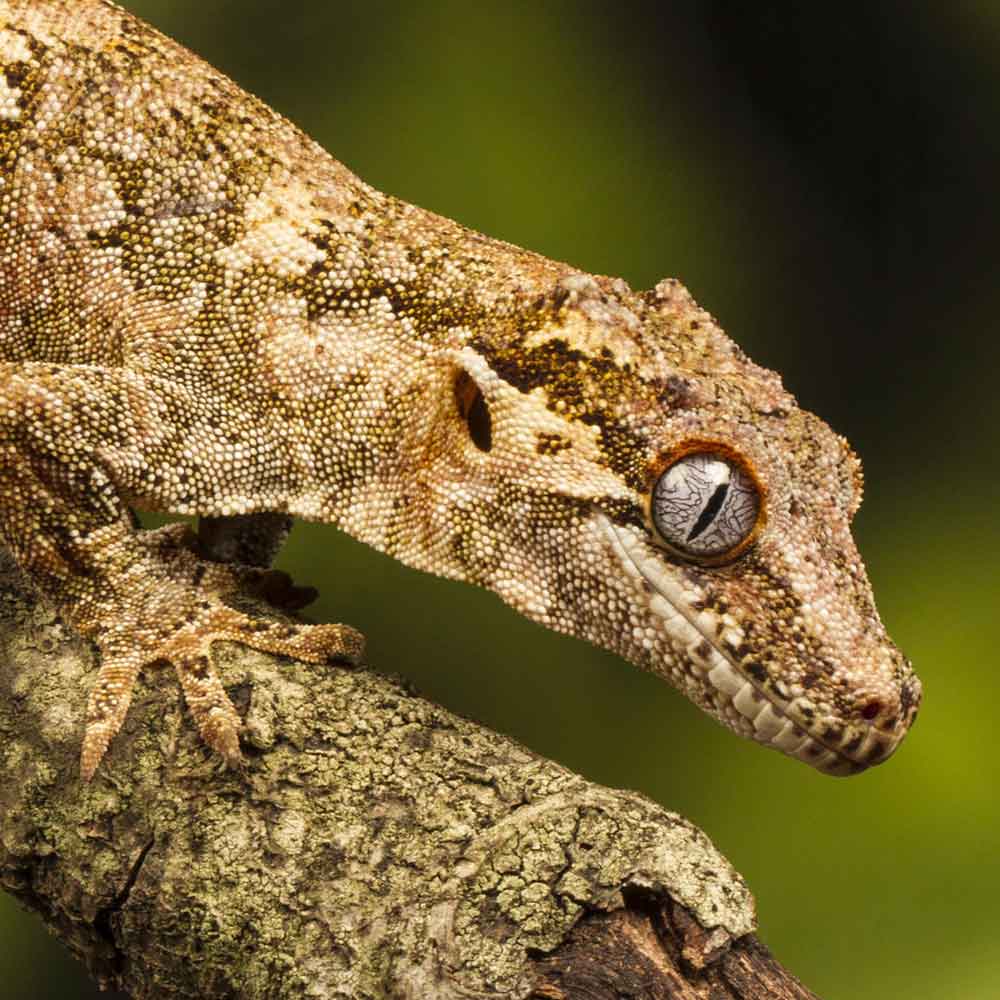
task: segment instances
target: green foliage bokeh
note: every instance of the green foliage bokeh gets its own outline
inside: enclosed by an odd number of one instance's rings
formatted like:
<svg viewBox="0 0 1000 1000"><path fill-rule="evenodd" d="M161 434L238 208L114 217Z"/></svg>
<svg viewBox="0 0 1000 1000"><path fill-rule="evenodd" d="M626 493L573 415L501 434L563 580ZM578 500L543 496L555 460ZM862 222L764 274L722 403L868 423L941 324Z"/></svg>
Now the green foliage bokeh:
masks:
<svg viewBox="0 0 1000 1000"><path fill-rule="evenodd" d="M825 998L958 997L987 1000L1000 994L997 762L987 743L995 726L993 625L998 611L998 420L995 253L979 219L997 169L998 17L989 4L871 3L846 24L825 5L751 5L740 15L723 3L597 4L564 0L528 5L268 0L131 0L125 5L181 40L287 115L373 185L495 236L646 288L665 275L679 276L755 360L781 371L790 390L850 439L865 462L867 490L855 528L889 632L914 661L925 684L925 705L912 735L892 762L854 779L835 780L729 735L662 683L611 656L528 623L485 592L416 574L320 525L297 526L279 564L322 591L313 618L353 623L368 634L373 665L404 671L427 695L602 783L639 789L700 825L746 877L757 896L762 937L782 962ZM98 995L38 923L0 899L0 982L8 998Z"/></svg>

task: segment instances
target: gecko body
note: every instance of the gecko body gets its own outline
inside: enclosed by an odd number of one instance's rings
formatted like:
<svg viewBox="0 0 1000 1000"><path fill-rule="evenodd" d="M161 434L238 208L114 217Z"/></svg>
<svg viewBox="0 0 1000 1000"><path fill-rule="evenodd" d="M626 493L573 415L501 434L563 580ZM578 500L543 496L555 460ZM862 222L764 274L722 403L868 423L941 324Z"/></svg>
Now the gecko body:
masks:
<svg viewBox="0 0 1000 1000"><path fill-rule="evenodd" d="M224 599L262 576L259 568L204 561L182 531L137 532L130 508L282 526L287 515L331 523L412 566L489 588L523 615L598 644L663 677L730 728L836 775L856 772L889 756L915 717L921 688L907 661L886 636L848 525L860 501L860 466L844 440L794 402L775 374L753 364L675 280L644 293L494 240L371 189L283 119L203 62L119 8L101 0L0 0L0 536L30 580L99 651L101 663L88 708L81 769L89 779L122 721L138 671L156 661L172 662L203 738L230 761L239 759L239 719L212 667L210 644L222 638L309 660L357 659L362 641L347 625L298 626L249 619Z"/></svg>

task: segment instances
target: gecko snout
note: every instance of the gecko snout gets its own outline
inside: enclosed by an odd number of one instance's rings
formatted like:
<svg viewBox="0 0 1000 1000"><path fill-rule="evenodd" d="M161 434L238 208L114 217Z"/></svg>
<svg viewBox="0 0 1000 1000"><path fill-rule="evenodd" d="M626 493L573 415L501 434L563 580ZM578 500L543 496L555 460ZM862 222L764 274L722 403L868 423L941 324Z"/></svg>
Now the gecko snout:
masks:
<svg viewBox="0 0 1000 1000"><path fill-rule="evenodd" d="M922 688L908 661L901 657L901 667L906 675L894 691L863 695L858 700L855 711L855 725L849 727L851 733L838 750L851 765L850 774L884 762L898 747L914 722L922 697ZM844 773L841 769L836 768L829 773Z"/></svg>

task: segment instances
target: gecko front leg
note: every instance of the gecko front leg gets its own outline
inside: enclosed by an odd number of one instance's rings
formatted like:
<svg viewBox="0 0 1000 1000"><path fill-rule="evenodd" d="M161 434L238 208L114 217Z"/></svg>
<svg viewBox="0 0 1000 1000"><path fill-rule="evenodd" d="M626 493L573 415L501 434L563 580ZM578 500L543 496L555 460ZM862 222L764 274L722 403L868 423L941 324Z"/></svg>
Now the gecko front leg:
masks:
<svg viewBox="0 0 1000 1000"><path fill-rule="evenodd" d="M128 466L129 445L143 429L135 412L170 399L163 385L154 396L146 394L143 380L130 373L67 366L2 364L0 372L0 536L48 600L85 636L97 644L102 663L89 700L81 761L82 775L90 780L127 712L135 681L142 667L161 660L173 663L192 714L205 741L231 763L239 760L239 718L212 665L209 648L214 641L227 640L313 662L360 659L364 640L353 629L340 625L303 626L254 619L226 605L223 599L262 570L236 568L200 560L175 529L143 535L134 530L121 484L136 480L137 468Z"/></svg>
<svg viewBox="0 0 1000 1000"><path fill-rule="evenodd" d="M259 567L269 567L293 527L290 515L265 512L260 513L227 517L202 517L199 522L198 533L198 549L205 557L213 561Z"/></svg>

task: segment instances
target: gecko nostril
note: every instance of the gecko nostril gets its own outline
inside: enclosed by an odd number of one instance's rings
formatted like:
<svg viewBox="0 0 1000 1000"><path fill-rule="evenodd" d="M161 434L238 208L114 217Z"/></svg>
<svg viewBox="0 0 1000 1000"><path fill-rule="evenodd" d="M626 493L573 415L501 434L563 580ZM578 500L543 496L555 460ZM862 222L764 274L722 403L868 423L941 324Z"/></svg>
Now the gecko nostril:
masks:
<svg viewBox="0 0 1000 1000"><path fill-rule="evenodd" d="M860 713L863 719L867 721L872 721L878 716L882 709L882 704L877 698L869 701L861 708Z"/></svg>

